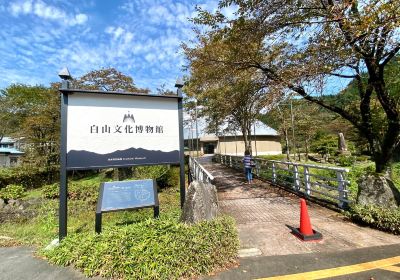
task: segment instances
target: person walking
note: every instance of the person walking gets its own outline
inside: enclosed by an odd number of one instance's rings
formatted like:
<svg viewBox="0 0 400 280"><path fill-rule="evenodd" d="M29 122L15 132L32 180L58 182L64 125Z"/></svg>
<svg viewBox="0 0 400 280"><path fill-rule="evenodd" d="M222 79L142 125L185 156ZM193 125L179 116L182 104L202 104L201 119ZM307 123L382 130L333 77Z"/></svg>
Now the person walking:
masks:
<svg viewBox="0 0 400 280"><path fill-rule="evenodd" d="M252 170L253 160L250 154L250 151L248 150L246 150L244 156L243 160L242 160L244 164L246 179L247 179L247 183L250 184L252 183Z"/></svg>

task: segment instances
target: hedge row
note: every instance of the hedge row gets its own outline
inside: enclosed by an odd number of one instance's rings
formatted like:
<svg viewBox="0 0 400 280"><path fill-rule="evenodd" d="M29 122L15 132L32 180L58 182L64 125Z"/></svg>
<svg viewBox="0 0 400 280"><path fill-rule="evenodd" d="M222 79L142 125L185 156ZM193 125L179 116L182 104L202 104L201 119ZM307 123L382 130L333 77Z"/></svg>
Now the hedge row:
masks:
<svg viewBox="0 0 400 280"><path fill-rule="evenodd" d="M395 209L393 208L384 208L376 206L368 205L369 206L354 205L350 210L348 214L355 221L383 231L389 232L393 234L400 235L400 208Z"/></svg>
<svg viewBox="0 0 400 280"><path fill-rule="evenodd" d="M99 275L119 279L173 279L190 278L195 276L207 274L219 268L225 267L236 261L239 245L238 236L234 220L229 217L220 217L214 220L202 222L194 225L188 225L181 223L177 217L162 217L158 219L150 219L127 226L111 227L105 228L101 234L88 233L72 234L65 238L59 246L52 250L43 252L50 262L63 266L71 265L82 270L88 276Z"/></svg>
<svg viewBox="0 0 400 280"><path fill-rule="evenodd" d="M4 188L8 185L20 185L27 189L31 189L38 188L46 184L52 183L59 179L59 166L54 166L50 168L42 168L27 166L20 166L22 167L6 168L0 168L0 189Z"/></svg>

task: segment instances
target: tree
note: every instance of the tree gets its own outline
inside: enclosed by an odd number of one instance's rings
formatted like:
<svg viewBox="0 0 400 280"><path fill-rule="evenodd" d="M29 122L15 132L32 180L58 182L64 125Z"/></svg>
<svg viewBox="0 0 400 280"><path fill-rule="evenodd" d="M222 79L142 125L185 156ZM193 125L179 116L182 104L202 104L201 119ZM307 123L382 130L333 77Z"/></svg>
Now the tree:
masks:
<svg viewBox="0 0 400 280"><path fill-rule="evenodd" d="M387 89L389 77L384 70L400 50L398 35L400 24L400 7L396 1L334 1L330 0L292 1L277 0L271 1L251 1L224 0L219 3L220 9L234 4L239 8L235 19L229 20L219 11L213 14L199 9L199 17L192 19L197 24L210 26L206 31L198 34L198 44L193 47L186 47L185 51L190 64L202 62L224 71L233 68L239 71L260 71L265 85L283 87L285 92L294 92L310 102L318 105L339 115L353 125L368 142L375 165L376 172L385 172L390 164L395 148L399 146L400 120L399 105ZM345 104L338 105L339 94L332 103L322 97L326 91L327 79L333 77L339 79L356 80L357 87L354 100L358 108L350 107ZM373 112L373 106L378 106L383 113L381 122L376 121L376 116ZM379 128L374 127L374 123L381 123ZM378 103L373 105L374 95Z"/></svg>
<svg viewBox="0 0 400 280"><path fill-rule="evenodd" d="M135 93L149 93L149 89L141 89L136 87L132 78L120 72L114 68L102 68L104 69L90 71L90 72L82 76L74 81L74 87L76 88L93 90L114 91L123 91Z"/></svg>
<svg viewBox="0 0 400 280"><path fill-rule="evenodd" d="M1 91L1 105L0 116L3 121L2 126L6 127L7 134L19 138L24 138L28 148L25 160L38 166L43 166L47 167L59 163L59 149L60 113L59 115L60 102L59 95L56 89L39 86L32 86L18 84L9 86L9 87Z"/></svg>
<svg viewBox="0 0 400 280"><path fill-rule="evenodd" d="M177 95L175 94L177 93L172 90L166 88L166 84L164 83L162 84L157 88L156 89L157 94L160 95Z"/></svg>
<svg viewBox="0 0 400 280"><path fill-rule="evenodd" d="M203 77L199 77L195 71L192 71L192 75L186 90L189 94L193 94L197 99L199 104L203 105L202 115L207 116L209 126L209 130L220 130L217 128L221 125L225 126L225 132L230 131L235 131L239 129L242 133L246 149L251 151L251 144L252 126L259 115L259 111L265 106L264 99L265 93L250 79L244 75L233 77L210 80L204 81ZM212 73L215 69L207 69Z"/></svg>

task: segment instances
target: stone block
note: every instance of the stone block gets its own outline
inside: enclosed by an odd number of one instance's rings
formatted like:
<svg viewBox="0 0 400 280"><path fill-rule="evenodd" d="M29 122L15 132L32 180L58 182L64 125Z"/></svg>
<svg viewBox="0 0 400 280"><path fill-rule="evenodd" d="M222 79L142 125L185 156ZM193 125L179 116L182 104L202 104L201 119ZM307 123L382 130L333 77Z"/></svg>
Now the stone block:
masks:
<svg viewBox="0 0 400 280"><path fill-rule="evenodd" d="M361 205L375 205L386 208L394 208L400 206L400 191L396 187L393 182L384 176L378 175L373 175L372 174L363 176L357 181L359 189L357 196L357 203Z"/></svg>
<svg viewBox="0 0 400 280"><path fill-rule="evenodd" d="M182 221L189 223L196 223L205 220L210 220L214 218L218 215L218 204L217 191L215 186L211 184L205 183L198 181L193 181L188 188L183 208L182 217Z"/></svg>

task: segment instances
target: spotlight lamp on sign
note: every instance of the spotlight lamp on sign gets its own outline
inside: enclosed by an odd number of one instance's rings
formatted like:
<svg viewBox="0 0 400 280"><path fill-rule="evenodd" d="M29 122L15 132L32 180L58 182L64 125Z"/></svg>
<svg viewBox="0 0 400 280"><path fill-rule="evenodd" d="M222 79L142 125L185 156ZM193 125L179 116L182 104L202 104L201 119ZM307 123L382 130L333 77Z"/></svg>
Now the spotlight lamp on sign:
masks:
<svg viewBox="0 0 400 280"><path fill-rule="evenodd" d="M72 77L67 67L64 67L58 74L58 75L62 80L62 88L66 89L70 88L70 82L72 79Z"/></svg>

